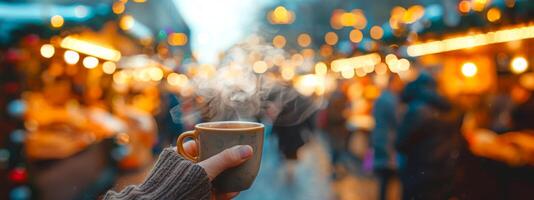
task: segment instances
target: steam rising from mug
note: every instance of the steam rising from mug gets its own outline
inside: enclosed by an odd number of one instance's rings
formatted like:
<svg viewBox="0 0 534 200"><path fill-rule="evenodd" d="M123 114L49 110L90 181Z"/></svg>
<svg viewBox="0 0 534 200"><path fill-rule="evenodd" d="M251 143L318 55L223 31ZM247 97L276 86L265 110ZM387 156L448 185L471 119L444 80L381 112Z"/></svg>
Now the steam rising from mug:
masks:
<svg viewBox="0 0 534 200"><path fill-rule="evenodd" d="M318 109L320 101L315 100L301 95L289 85L280 81L271 75L258 74L253 71L253 63L259 61L265 61L267 65L272 65L276 60L284 57L285 52L268 45L263 45L253 42L249 42L234 47L228 50L217 68L216 72L210 76L197 75L192 79L195 89L196 95L202 97L201 113L204 118L209 121L222 121L229 120L252 121L256 118L265 118L270 119L275 125L284 126L288 126L298 124L307 119ZM170 112L174 115L174 111Z"/></svg>

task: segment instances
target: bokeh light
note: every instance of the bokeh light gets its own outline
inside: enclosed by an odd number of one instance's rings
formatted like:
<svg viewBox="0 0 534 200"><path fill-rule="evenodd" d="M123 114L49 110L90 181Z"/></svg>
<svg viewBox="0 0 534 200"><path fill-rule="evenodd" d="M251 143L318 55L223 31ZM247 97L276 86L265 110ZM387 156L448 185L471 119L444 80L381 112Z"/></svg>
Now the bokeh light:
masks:
<svg viewBox="0 0 534 200"><path fill-rule="evenodd" d="M473 77L477 75L478 71L478 67L472 62L465 62L461 67L461 71L463 76L468 77Z"/></svg>
<svg viewBox="0 0 534 200"><path fill-rule="evenodd" d="M55 28L59 28L63 26L64 22L64 18L62 16L58 15L55 15L51 17L50 22L51 26Z"/></svg>
<svg viewBox="0 0 534 200"><path fill-rule="evenodd" d="M352 30L349 34L349 37L350 41L354 43L358 43L362 41L363 37L363 35L361 31L356 29Z"/></svg>
<svg viewBox="0 0 534 200"><path fill-rule="evenodd" d="M513 58L510 64L510 69L513 73L518 74L525 72L528 68L528 62L525 57L519 56L514 58Z"/></svg>
<svg viewBox="0 0 534 200"><path fill-rule="evenodd" d="M83 66L89 69L93 69L94 68L99 64L99 60L97 58L90 56L88 56L84 58L82 62Z"/></svg>
<svg viewBox="0 0 534 200"><path fill-rule="evenodd" d="M102 64L102 69L104 73L109 74L113 74L115 71L117 67L115 63L110 61L107 61Z"/></svg>
<svg viewBox="0 0 534 200"><path fill-rule="evenodd" d="M65 51L64 55L64 59L66 63L71 64L76 64L79 60L80 56L77 52L70 50L66 50L68 51Z"/></svg>
<svg viewBox="0 0 534 200"><path fill-rule="evenodd" d="M325 39L325 43L329 45L335 45L338 41L338 37L336 33L334 32L328 32L327 34L326 32L324 39Z"/></svg>
<svg viewBox="0 0 534 200"><path fill-rule="evenodd" d="M40 51L41 55L46 58L51 58L55 53L55 49L53 45L49 44L45 44L41 46Z"/></svg>
<svg viewBox="0 0 534 200"><path fill-rule="evenodd" d="M283 48L286 44L286 38L284 36L280 35L276 35L273 39L272 44L273 42L273 45L277 48Z"/></svg>

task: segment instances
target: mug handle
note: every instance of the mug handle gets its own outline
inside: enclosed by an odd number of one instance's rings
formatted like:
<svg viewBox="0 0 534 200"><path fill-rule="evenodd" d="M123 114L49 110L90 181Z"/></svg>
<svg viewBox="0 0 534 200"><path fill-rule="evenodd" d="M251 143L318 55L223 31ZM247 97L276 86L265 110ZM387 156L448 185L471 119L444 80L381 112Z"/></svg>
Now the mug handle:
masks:
<svg viewBox="0 0 534 200"><path fill-rule="evenodd" d="M178 152L181 155L187 159L192 161L196 163L197 162L199 161L199 155L195 156L192 156L190 155L186 152L185 151L183 147L183 143L185 139L189 138L193 139L196 143L197 144L198 152L200 152L200 143L199 141L197 132L194 130L190 131L187 131L181 134L178 138L176 144Z"/></svg>

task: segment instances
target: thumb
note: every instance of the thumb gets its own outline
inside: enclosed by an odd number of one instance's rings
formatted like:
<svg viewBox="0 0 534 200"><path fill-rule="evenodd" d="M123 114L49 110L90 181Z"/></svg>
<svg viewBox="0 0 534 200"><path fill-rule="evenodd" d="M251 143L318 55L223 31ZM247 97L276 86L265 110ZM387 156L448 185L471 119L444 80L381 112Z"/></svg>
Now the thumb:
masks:
<svg viewBox="0 0 534 200"><path fill-rule="evenodd" d="M212 180L222 172L227 169L240 165L251 157L253 153L252 147L248 145L238 145L233 147L232 147L221 152L199 163L198 163L206 172L210 180Z"/></svg>

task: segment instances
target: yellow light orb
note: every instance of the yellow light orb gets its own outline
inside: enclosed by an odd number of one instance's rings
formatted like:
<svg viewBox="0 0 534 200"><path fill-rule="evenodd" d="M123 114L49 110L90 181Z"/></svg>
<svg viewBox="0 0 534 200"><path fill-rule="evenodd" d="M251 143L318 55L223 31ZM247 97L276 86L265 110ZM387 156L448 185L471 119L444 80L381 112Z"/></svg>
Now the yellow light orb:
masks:
<svg viewBox="0 0 534 200"><path fill-rule="evenodd" d="M261 74L267 71L268 67L267 63L263 61L258 61L253 64L253 71L256 73Z"/></svg>
<svg viewBox="0 0 534 200"><path fill-rule="evenodd" d="M462 0L458 5L458 10L463 13L468 13L471 9L471 2L467 0Z"/></svg>
<svg viewBox="0 0 534 200"><path fill-rule="evenodd" d="M361 42L363 38L363 35L361 31L356 29L352 30L349 34L349 39L352 41L350 42L356 43Z"/></svg>
<svg viewBox="0 0 534 200"><path fill-rule="evenodd" d="M55 15L51 17L50 22L52 27L57 28L62 27L64 23L64 18L62 16L58 15Z"/></svg>
<svg viewBox="0 0 534 200"><path fill-rule="evenodd" d="M49 44L45 44L41 46L40 51L41 55L46 58L51 58L55 53L55 47L54 49L53 45Z"/></svg>
<svg viewBox="0 0 534 200"><path fill-rule="evenodd" d="M310 35L306 33L303 33L299 35L297 39L298 44L302 47L308 47L311 43L311 39Z"/></svg>
<svg viewBox="0 0 534 200"><path fill-rule="evenodd" d="M281 75L283 79L287 81L292 79L294 77L295 73L294 69L291 67L283 67L281 71Z"/></svg>
<svg viewBox="0 0 534 200"><path fill-rule="evenodd" d="M466 77L474 77L478 72L478 68L475 64L471 62L467 62L462 65L461 70L462 75L464 75Z"/></svg>
<svg viewBox="0 0 534 200"><path fill-rule="evenodd" d="M501 17L501 11L497 8L493 8L489 9L486 15L488 21L490 22L494 22L498 21Z"/></svg>
<svg viewBox="0 0 534 200"><path fill-rule="evenodd" d="M329 32L327 33L326 33L324 38L326 43L326 44L331 45L335 45L338 41L338 37L336 33L334 32Z"/></svg>
<svg viewBox="0 0 534 200"><path fill-rule="evenodd" d="M116 15L121 14L125 11L125 4L121 2L115 2L114 4L113 2L112 9L113 13L118 14Z"/></svg>
<svg viewBox="0 0 534 200"><path fill-rule="evenodd" d="M398 61L398 70L401 71L407 71L410 67L410 63L407 59L403 58L399 60Z"/></svg>
<svg viewBox="0 0 534 200"><path fill-rule="evenodd" d="M383 29L379 26L373 26L370 30L370 34L371 38L376 39L374 40L378 40L382 38L383 36Z"/></svg>
<svg viewBox="0 0 534 200"><path fill-rule="evenodd" d="M74 51L70 50L66 50L68 51L65 51L64 55L64 59L66 63L71 64L75 64L79 61L79 57L80 57L78 53Z"/></svg>
<svg viewBox="0 0 534 200"><path fill-rule="evenodd" d="M186 34L182 33L171 33L168 37L168 43L172 46L185 46L183 45L187 44L188 38Z"/></svg>
<svg viewBox="0 0 534 200"><path fill-rule="evenodd" d="M283 48L285 46L286 42L286 40L284 36L280 35L276 35L273 39L272 44L273 42L273 45L277 48Z"/></svg>
<svg viewBox="0 0 534 200"><path fill-rule="evenodd" d="M116 65L115 63L110 61L107 61L103 63L102 68L103 72L107 74L112 74L114 73L116 69Z"/></svg>
<svg viewBox="0 0 534 200"><path fill-rule="evenodd" d="M162 69L161 69L158 67L153 67L148 70L148 72L149 76L152 81L160 81L163 77L164 73L163 73Z"/></svg>
<svg viewBox="0 0 534 200"><path fill-rule="evenodd" d="M327 65L323 62L318 62L315 66L315 71L316 75L323 76L327 74Z"/></svg>
<svg viewBox="0 0 534 200"><path fill-rule="evenodd" d="M119 22L119 24L120 28L124 30L128 30L132 28L133 27L135 23L135 19L130 15L126 15L122 16Z"/></svg>
<svg viewBox="0 0 534 200"><path fill-rule="evenodd" d="M528 69L528 61L523 57L519 56L514 58L513 58L510 65L510 69L513 73L518 74L520 74L524 72Z"/></svg>
<svg viewBox="0 0 534 200"><path fill-rule="evenodd" d="M89 69L93 69L94 68L99 64L99 60L97 58L90 56L88 56L84 58L82 62L83 66Z"/></svg>

